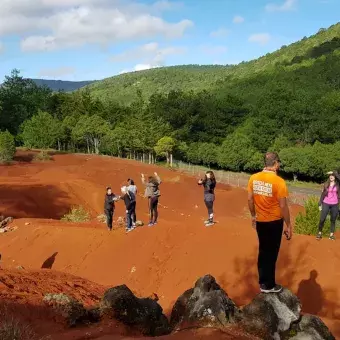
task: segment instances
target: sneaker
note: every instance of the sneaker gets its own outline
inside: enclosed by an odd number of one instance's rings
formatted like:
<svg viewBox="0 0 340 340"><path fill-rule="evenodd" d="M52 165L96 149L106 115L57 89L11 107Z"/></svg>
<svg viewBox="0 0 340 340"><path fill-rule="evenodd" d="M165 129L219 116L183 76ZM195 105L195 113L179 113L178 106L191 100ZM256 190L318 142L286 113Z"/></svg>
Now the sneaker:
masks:
<svg viewBox="0 0 340 340"><path fill-rule="evenodd" d="M128 233L134 230L134 228L130 227L132 228L127 228L126 231Z"/></svg>
<svg viewBox="0 0 340 340"><path fill-rule="evenodd" d="M148 225L148 227L150 227L154 226L154 223L150 222Z"/></svg>
<svg viewBox="0 0 340 340"><path fill-rule="evenodd" d="M158 222L156 221L152 223L154 224L152 225L157 225Z"/></svg>
<svg viewBox="0 0 340 340"><path fill-rule="evenodd" d="M320 232L319 231L316 237L317 240L321 240L322 238L322 233Z"/></svg>
<svg viewBox="0 0 340 340"><path fill-rule="evenodd" d="M282 291L283 289L284 288L280 285L275 285L273 288L269 289L264 285L260 285L260 291L263 293L278 293Z"/></svg>
<svg viewBox="0 0 340 340"><path fill-rule="evenodd" d="M335 241L335 237L334 234L332 235L331 236L330 234L329 239Z"/></svg>
<svg viewBox="0 0 340 340"><path fill-rule="evenodd" d="M206 227L210 227L214 225L214 222L211 221L205 224Z"/></svg>

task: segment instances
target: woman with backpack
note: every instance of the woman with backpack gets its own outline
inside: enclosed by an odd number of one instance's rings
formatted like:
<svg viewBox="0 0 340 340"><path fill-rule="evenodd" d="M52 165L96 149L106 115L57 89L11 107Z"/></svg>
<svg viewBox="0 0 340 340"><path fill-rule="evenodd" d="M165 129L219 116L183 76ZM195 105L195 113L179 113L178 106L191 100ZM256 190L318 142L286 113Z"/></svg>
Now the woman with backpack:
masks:
<svg viewBox="0 0 340 340"><path fill-rule="evenodd" d="M133 193L135 197L136 198L137 198L137 194L138 192L137 187L133 179L129 178L127 181L128 184L127 189L128 191ZM136 222L137 218L136 217L136 205L134 211L132 218L133 226L136 227Z"/></svg>
<svg viewBox="0 0 340 340"><path fill-rule="evenodd" d="M135 216L136 203L135 196L133 192L129 191L127 187L123 186L121 189L122 194L121 199L124 201L126 209L126 232L130 232L130 231L134 230L133 219L134 214Z"/></svg>
<svg viewBox="0 0 340 340"><path fill-rule="evenodd" d="M198 185L202 185L204 189L204 201L208 211L208 218L209 219L204 222L206 227L209 227L214 225L214 212L213 207L215 199L215 195L214 191L216 186L216 180L213 172L211 171L207 171L205 175L204 179L200 179L198 182Z"/></svg>
<svg viewBox="0 0 340 340"><path fill-rule="evenodd" d="M317 240L321 240L322 236L322 231L327 217L329 213L331 222L330 233L329 239L335 241L334 231L335 233L336 221L339 213L340 191L340 187L339 183L340 181L340 177L337 171L332 171L327 173L329 177L324 186L320 199L319 204L319 208L321 212L319 226L317 236L316 235Z"/></svg>
<svg viewBox="0 0 340 340"><path fill-rule="evenodd" d="M145 178L144 174L141 175L141 179L146 188L145 191L145 195L148 199L150 220L148 226L151 227L157 224L158 214L158 202L160 195L159 185L161 184L161 180L157 173L155 171L154 176L149 176L147 180Z"/></svg>

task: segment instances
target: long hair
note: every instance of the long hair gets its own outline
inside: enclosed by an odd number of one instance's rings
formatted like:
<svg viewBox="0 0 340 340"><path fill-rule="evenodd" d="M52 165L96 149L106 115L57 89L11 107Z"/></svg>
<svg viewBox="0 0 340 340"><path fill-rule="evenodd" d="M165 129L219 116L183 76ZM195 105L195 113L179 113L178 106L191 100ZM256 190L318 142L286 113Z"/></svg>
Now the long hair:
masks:
<svg viewBox="0 0 340 340"><path fill-rule="evenodd" d="M134 180L129 178L127 182L128 182L129 185L135 185Z"/></svg>
<svg viewBox="0 0 340 340"><path fill-rule="evenodd" d="M215 175L214 175L213 171L210 170L206 172L203 182L206 183L208 179L207 174L210 174L210 180L214 183L216 183Z"/></svg>
<svg viewBox="0 0 340 340"><path fill-rule="evenodd" d="M154 185L158 185L158 183L155 177L153 176L149 176L148 178L148 182L154 184Z"/></svg>
<svg viewBox="0 0 340 340"><path fill-rule="evenodd" d="M334 175L334 174L331 175L330 174L327 180L324 184L324 189L327 190L329 189L331 182L329 177L332 176L333 176L336 178L335 179L334 183L337 189L340 190L340 186L338 181L336 177ZM327 194L328 196L328 191Z"/></svg>

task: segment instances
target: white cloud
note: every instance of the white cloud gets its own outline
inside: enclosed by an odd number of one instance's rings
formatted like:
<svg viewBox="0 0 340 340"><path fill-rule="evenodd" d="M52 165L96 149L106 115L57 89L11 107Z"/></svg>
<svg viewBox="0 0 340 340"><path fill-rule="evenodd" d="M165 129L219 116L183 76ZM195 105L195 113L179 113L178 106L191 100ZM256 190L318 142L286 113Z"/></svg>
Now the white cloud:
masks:
<svg viewBox="0 0 340 340"><path fill-rule="evenodd" d="M241 16L235 16L233 19L233 23L238 24L242 23L246 20Z"/></svg>
<svg viewBox="0 0 340 340"><path fill-rule="evenodd" d="M23 51L45 51L82 46L86 44L97 44L103 46L115 42L149 38L153 37L178 38L182 36L187 29L194 24L189 20L184 20L176 22L166 22L160 15L162 11L174 9L180 4L165 0L157 1L150 5L141 4L135 0L13 0L1 0L0 13L0 36L11 35L18 35L22 38L21 47Z"/></svg>
<svg viewBox="0 0 340 340"><path fill-rule="evenodd" d="M40 70L39 75L39 77L50 78L55 78L62 77L74 74L76 70L72 67L62 66L64 67L52 68L48 68Z"/></svg>
<svg viewBox="0 0 340 340"><path fill-rule="evenodd" d="M261 45L265 45L269 42L271 38L270 34L266 33L260 33L256 34L252 34L248 39L248 41L253 43L257 43Z"/></svg>
<svg viewBox="0 0 340 340"><path fill-rule="evenodd" d="M150 68L155 67L164 66L166 62L166 58L171 55L177 55L185 53L186 49L182 47L171 46L169 47L160 47L158 43L154 42L149 43L124 52L120 54L114 56L109 59L113 62L126 62L137 61L140 63L135 66L136 71Z"/></svg>
<svg viewBox="0 0 340 340"><path fill-rule="evenodd" d="M231 32L227 29L223 28L219 28L219 29L210 33L210 36L214 38L219 38L228 36L230 33Z"/></svg>
<svg viewBox="0 0 340 340"><path fill-rule="evenodd" d="M129 69L125 69L118 73L121 74L132 72L141 71L156 68L161 66L156 65L146 64L136 64L133 68Z"/></svg>
<svg viewBox="0 0 340 340"><path fill-rule="evenodd" d="M201 48L204 53L214 55L219 55L223 54L227 52L227 47L222 45L217 45L219 46L210 45L212 46L202 46Z"/></svg>
<svg viewBox="0 0 340 340"><path fill-rule="evenodd" d="M289 11L294 10L297 2L297 0L285 0L281 5L272 3L266 5L265 9L269 12L281 11Z"/></svg>

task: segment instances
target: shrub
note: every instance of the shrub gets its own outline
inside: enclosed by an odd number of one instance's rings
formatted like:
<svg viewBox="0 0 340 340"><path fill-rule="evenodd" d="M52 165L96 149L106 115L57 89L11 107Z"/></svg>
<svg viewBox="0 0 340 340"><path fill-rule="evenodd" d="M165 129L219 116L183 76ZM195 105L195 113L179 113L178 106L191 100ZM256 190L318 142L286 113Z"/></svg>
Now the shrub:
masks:
<svg viewBox="0 0 340 340"><path fill-rule="evenodd" d="M295 225L295 230L294 230L297 234L314 235L318 232L318 228L320 217L320 213L318 205L319 201L317 197L310 197L305 200L304 206L305 208L305 213L299 213L296 218ZM330 231L330 223L329 219L327 219L324 226L324 231Z"/></svg>
<svg viewBox="0 0 340 340"><path fill-rule="evenodd" d="M63 216L62 221L71 222L86 222L90 221L90 214L81 206L77 207L73 207L69 213Z"/></svg>
<svg viewBox="0 0 340 340"><path fill-rule="evenodd" d="M14 159L13 158L14 156L16 151L14 137L7 131L4 132L0 132L0 162L9 162Z"/></svg>
<svg viewBox="0 0 340 340"><path fill-rule="evenodd" d="M42 151L34 155L33 159L35 160L33 161L47 161L52 159L52 158L49 154L49 153L45 151Z"/></svg>
<svg viewBox="0 0 340 340"><path fill-rule="evenodd" d="M21 322L12 316L8 310L6 305L2 305L0 309L0 340L11 340L15 339L22 340L31 340L36 339L36 335L30 327L30 326Z"/></svg>

